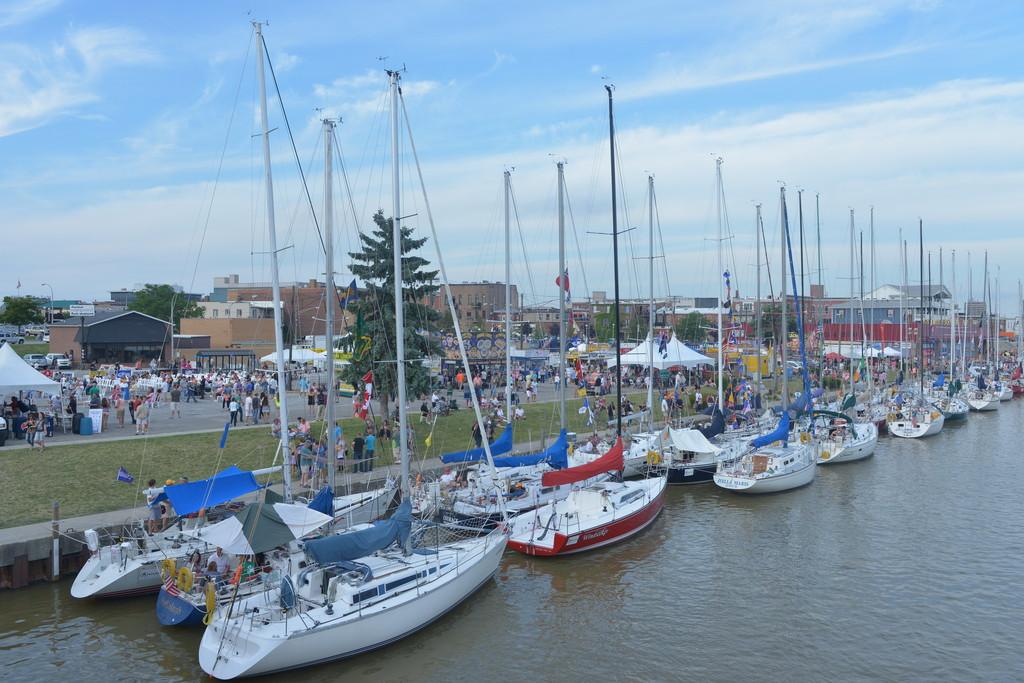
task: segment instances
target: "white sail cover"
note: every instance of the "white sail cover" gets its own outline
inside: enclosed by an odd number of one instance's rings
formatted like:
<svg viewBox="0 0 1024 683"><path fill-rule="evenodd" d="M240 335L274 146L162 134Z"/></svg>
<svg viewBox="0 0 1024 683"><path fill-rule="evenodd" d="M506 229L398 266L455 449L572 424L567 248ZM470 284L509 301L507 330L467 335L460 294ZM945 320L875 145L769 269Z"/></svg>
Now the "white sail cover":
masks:
<svg viewBox="0 0 1024 683"><path fill-rule="evenodd" d="M20 391L38 391L50 394L60 393L60 384L46 377L26 363L9 344L2 344L0 348L0 394L5 398Z"/></svg>
<svg viewBox="0 0 1024 683"><path fill-rule="evenodd" d="M722 449L710 443L707 439L700 431L693 429L675 429L669 428L670 440L673 446L680 451L704 454L718 454Z"/></svg>
<svg viewBox="0 0 1024 683"><path fill-rule="evenodd" d="M714 365L715 361L711 358L707 357L688 347L677 339L673 334L666 344L664 350L660 349L657 340L654 341L653 364L655 369L666 369L674 367L684 367L691 368L701 365ZM635 365L648 366L651 345L651 341L648 337L642 344L621 356L622 364L627 365ZM610 368L615 365L615 358L613 357L606 362Z"/></svg>
<svg viewBox="0 0 1024 683"><path fill-rule="evenodd" d="M229 553L237 555L255 555L257 551L250 542L241 520L235 515L215 524L198 529L184 532L211 545L222 548ZM272 507L281 521L286 526L295 539L299 539L332 521L331 517L304 505L284 503L274 503ZM274 540L293 540L279 537ZM257 539L252 539L254 544Z"/></svg>

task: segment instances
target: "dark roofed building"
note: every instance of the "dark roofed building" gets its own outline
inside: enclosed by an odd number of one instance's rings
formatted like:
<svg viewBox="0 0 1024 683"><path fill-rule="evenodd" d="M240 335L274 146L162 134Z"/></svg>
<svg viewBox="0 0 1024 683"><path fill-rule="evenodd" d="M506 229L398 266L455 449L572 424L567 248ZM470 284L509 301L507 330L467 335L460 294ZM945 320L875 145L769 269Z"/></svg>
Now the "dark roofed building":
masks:
<svg viewBox="0 0 1024 683"><path fill-rule="evenodd" d="M109 311L99 312L93 317L80 318L76 317L57 322L50 327L50 347L52 351L67 353L75 363L119 363L125 365L141 362L146 365L155 358L158 362L169 357L170 323L137 311Z"/></svg>

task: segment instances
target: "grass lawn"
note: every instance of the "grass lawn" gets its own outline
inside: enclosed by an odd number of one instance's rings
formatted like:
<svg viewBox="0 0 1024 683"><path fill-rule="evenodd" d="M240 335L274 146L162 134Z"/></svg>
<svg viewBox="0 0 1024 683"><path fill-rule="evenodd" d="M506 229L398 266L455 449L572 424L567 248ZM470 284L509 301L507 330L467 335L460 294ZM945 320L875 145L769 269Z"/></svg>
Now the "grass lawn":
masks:
<svg viewBox="0 0 1024 683"><path fill-rule="evenodd" d="M186 476L193 480L204 478L232 464L246 470L272 466L277 445L268 428L236 430L231 433L224 451L218 451L220 433L142 437L111 442L50 447L45 453L35 450L2 448L0 455L0 527L9 527L50 519L52 502L59 501L63 518L99 512L129 508L145 504L142 492L148 479L155 478L161 485L165 480ZM432 458L447 452L472 448L473 410L462 408L453 414L436 419L430 448L423 443L431 430L429 423L420 423L418 410L410 411L410 417L416 436L416 460ZM558 403L540 403L525 405L526 419L515 424L516 442L522 444L547 437L549 442L558 434ZM587 432L587 416L577 413L583 401L575 398L567 404L567 417L570 431ZM350 442L363 426L359 420L347 419L342 421L345 438ZM393 462L392 443L381 443L377 453L382 465ZM135 478L135 484L116 482L117 470L123 465ZM605 431L606 416L595 416L596 425ZM644 399L639 393L629 396L636 406Z"/></svg>
<svg viewBox="0 0 1024 683"><path fill-rule="evenodd" d="M11 344L12 347L20 356L24 356L28 354L46 354L50 352L48 343L35 343L26 341L24 344Z"/></svg>

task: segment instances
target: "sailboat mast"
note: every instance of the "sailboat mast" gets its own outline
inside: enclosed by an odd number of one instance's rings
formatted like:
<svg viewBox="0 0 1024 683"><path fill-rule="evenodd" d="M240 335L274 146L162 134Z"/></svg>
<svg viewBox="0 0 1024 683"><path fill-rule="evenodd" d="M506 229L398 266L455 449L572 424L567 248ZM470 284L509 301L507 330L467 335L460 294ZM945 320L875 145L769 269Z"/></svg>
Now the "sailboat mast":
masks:
<svg viewBox="0 0 1024 683"><path fill-rule="evenodd" d="M780 330L781 334L779 342L781 349L781 356L783 385L781 401L782 411L788 410L788 376L787 357L788 337L786 313L787 307L787 276L787 260L786 237L787 223L788 219L786 209L785 187L780 185L781 221L781 248L781 270L780 303L781 313Z"/></svg>
<svg viewBox="0 0 1024 683"><path fill-rule="evenodd" d="M901 260L901 272L903 284L901 291L900 302L900 366L901 372L906 372L906 354L905 350L906 324L906 300L908 283L907 282L907 243L902 237L902 230L900 227L899 234L900 238Z"/></svg>
<svg viewBox="0 0 1024 683"><path fill-rule="evenodd" d="M654 270L653 266L654 256L654 176L649 174L648 179L649 195L648 199L649 209L649 312L648 337L649 341L648 356L648 380L647 403L649 412L651 430L654 426L654 405L653 401L654 383L654 327L655 317L654 294Z"/></svg>
<svg viewBox="0 0 1024 683"><path fill-rule="evenodd" d="M617 203L615 157L615 143L613 105L613 89L610 85L605 85L608 101L610 153L611 202L612 224L614 295L615 356L616 362L616 434L621 437L622 431L622 394L621 351L619 267L617 229Z"/></svg>
<svg viewBox="0 0 1024 683"><path fill-rule="evenodd" d="M716 201L717 223L717 262L719 289L717 311L717 397L716 410L723 411L723 349L724 345L723 330L723 319L722 314L724 287L724 271L722 253L723 230L722 183L721 166L722 160L719 156L716 160Z"/></svg>
<svg viewBox="0 0 1024 683"><path fill-rule="evenodd" d="M511 277L510 266L510 171L506 170L504 174L504 228L505 250L505 355L506 378L505 387L506 420L510 425L513 419L511 398L512 390L511 337L511 324L512 314L510 281Z"/></svg>
<svg viewBox="0 0 1024 683"><path fill-rule="evenodd" d="M817 256L816 278L818 287L822 297L824 297L824 291L822 287L821 235L820 212L820 193L815 193L816 242ZM820 350L819 369L824 367L825 346L824 341L824 327L822 323L822 309L818 307L816 317L816 327L820 325L821 333L819 337Z"/></svg>
<svg viewBox="0 0 1024 683"><path fill-rule="evenodd" d="M325 300L325 364L327 372L326 390L327 394L326 412L327 430L327 464L329 485L334 492L336 486L337 459L335 425L336 380L334 362L334 308L336 300L336 293L334 273L333 224L333 152L332 145L335 122L325 118L323 122L324 144L324 235L326 282Z"/></svg>
<svg viewBox="0 0 1024 683"><path fill-rule="evenodd" d="M800 292L799 290L801 316L805 313L806 309L805 300L806 302L805 281L805 250L804 227L802 204L802 195L803 191L801 188L798 192L798 211L799 231L800 265ZM798 330L802 334L805 330Z"/></svg>
<svg viewBox="0 0 1024 683"><path fill-rule="evenodd" d="M863 237L863 230L859 234L859 275L858 279L859 287L859 298L858 296L861 325L861 366L867 366L869 362L866 355L866 343L867 339L866 328L866 324L863 305L864 299L864 260Z"/></svg>
<svg viewBox="0 0 1024 683"><path fill-rule="evenodd" d="M393 214L393 277L395 308L396 342L396 376L399 422L398 437L401 462L401 487L405 498L411 498L411 485L409 479L410 466L408 448L408 436L406 395L405 337L404 305L402 287L403 274L402 261L402 244L400 194L399 111L399 87L400 75L397 70L389 70L391 102L391 119Z"/></svg>
<svg viewBox="0 0 1024 683"><path fill-rule="evenodd" d="M762 330L762 324L760 304L761 290L761 237L760 230L762 206L759 202L756 206L755 225L755 250L756 278L755 311L755 364L756 392L760 394L760 387L762 379L761 374Z"/></svg>
<svg viewBox="0 0 1024 683"><path fill-rule="evenodd" d="M924 390L923 335L923 328L924 281L923 220L919 219L919 275L921 283L920 288L920 310L917 330L918 330L918 372L920 383L921 395L923 398Z"/></svg>
<svg viewBox="0 0 1024 683"><path fill-rule="evenodd" d="M849 306L849 351L848 353L850 365L849 371L850 377L850 393L854 394L853 377L853 359L852 355L854 335L854 302L855 294L854 261L855 227L854 218L854 210L850 208L849 245L849 273L850 283Z"/></svg>
<svg viewBox="0 0 1024 683"><path fill-rule="evenodd" d="M287 374L284 357L282 306L278 267L278 258L269 136L270 132L268 120L264 63L266 48L262 33L262 25L258 22L253 22L256 36L261 130L263 158L264 164L268 243L270 252L277 378L278 380L279 414L281 425L282 468L285 500L291 501L291 476L289 462L290 455L287 402Z"/></svg>
<svg viewBox="0 0 1024 683"><path fill-rule="evenodd" d="M957 313L956 292L957 292L956 281L956 254L955 249L952 252L952 290L950 299L951 303L950 320L950 359L949 366L950 382L956 377L955 371L957 346L956 343Z"/></svg>
<svg viewBox="0 0 1024 683"><path fill-rule="evenodd" d="M567 429L566 398L566 345L565 281L559 287L559 371L562 375L559 384L559 409L560 429ZM564 162L557 162L558 230L559 256L559 275L560 281L566 276L565 249L565 222L564 199ZM616 330L619 325L616 321Z"/></svg>

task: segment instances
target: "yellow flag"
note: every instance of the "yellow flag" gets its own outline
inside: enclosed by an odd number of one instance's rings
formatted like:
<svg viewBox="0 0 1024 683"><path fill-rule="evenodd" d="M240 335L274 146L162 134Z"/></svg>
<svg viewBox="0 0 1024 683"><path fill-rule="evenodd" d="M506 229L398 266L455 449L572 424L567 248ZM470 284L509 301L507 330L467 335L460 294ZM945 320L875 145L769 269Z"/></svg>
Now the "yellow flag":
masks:
<svg viewBox="0 0 1024 683"><path fill-rule="evenodd" d="M432 444L432 432L426 436L424 443L429 448Z"/></svg>

